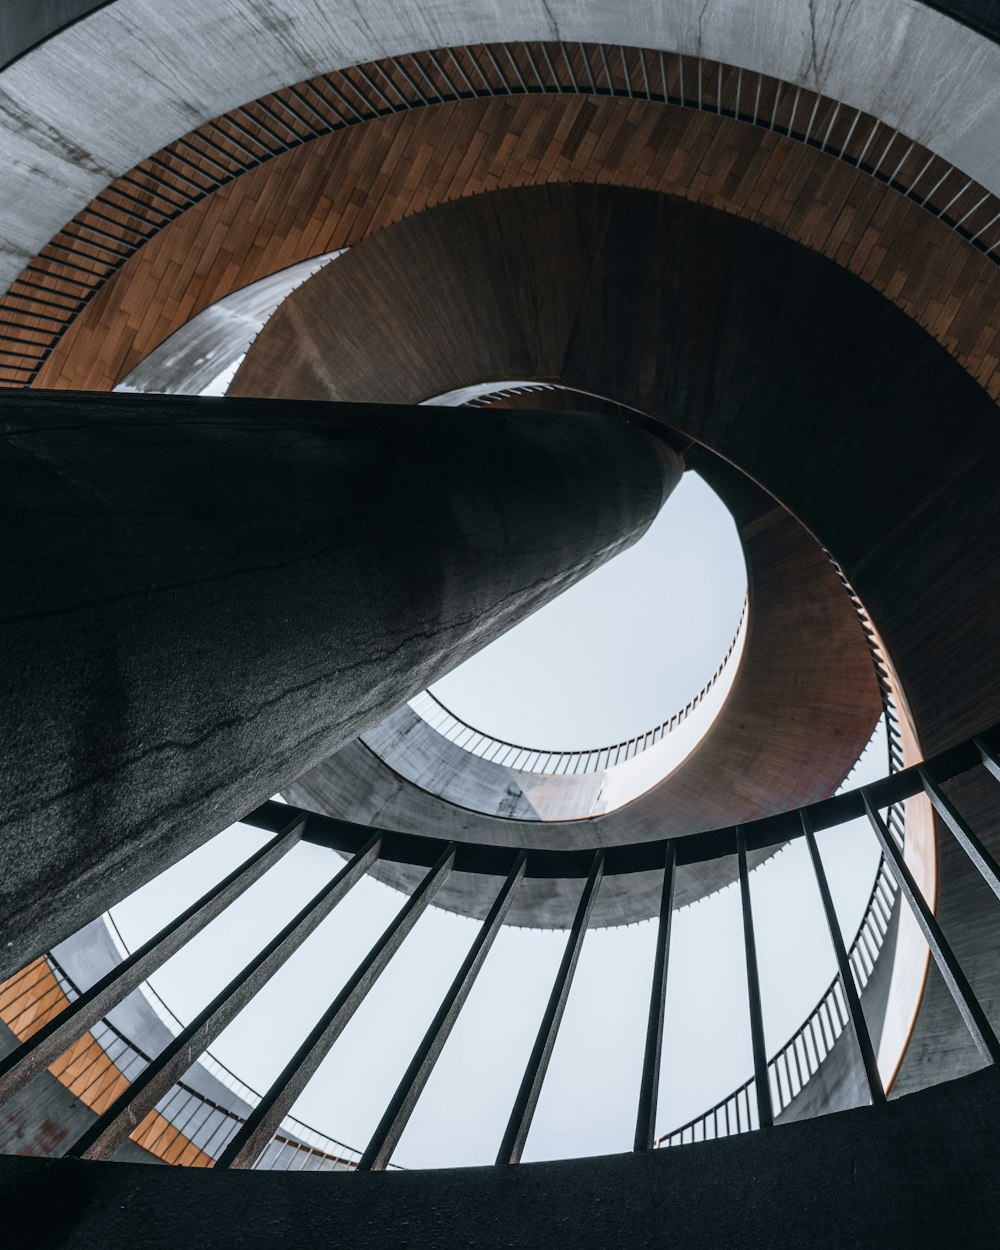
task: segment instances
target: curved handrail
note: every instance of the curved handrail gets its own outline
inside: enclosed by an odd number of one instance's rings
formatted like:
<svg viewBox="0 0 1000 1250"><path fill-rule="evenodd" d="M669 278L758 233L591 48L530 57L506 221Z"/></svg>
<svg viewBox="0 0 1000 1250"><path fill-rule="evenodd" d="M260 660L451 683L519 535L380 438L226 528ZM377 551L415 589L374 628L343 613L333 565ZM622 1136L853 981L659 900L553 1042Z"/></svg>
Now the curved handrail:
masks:
<svg viewBox="0 0 1000 1250"><path fill-rule="evenodd" d="M838 977L835 976L815 1007L797 1031L767 1063L775 1115L789 1106L819 1069L849 1021ZM898 889L883 858L865 910L863 918L848 955L858 993L863 990L870 979L887 934ZM757 1127L752 1117L754 1078L750 1077L734 1091L704 1112L656 1139L656 1147L672 1146L732 1135Z"/></svg>
<svg viewBox="0 0 1000 1250"><path fill-rule="evenodd" d="M644 99L732 118L814 147L899 193L954 231L993 264L1000 264L1000 238L993 238L997 201L988 190L937 157L937 179L927 194L915 192L930 163L898 161L892 170L880 168L884 155L898 139L913 146L903 133L860 109L841 147L831 132L840 105L834 98L800 88L794 96L803 106L780 115L782 81L757 73L755 93L741 91L743 70L701 56L688 58L696 67L685 85L684 59L660 50L611 48L601 43L576 44L572 49L558 39L537 44L544 56L536 62L526 43L491 44L489 70L484 70L469 47L448 50L467 56L472 78L449 77L433 49L415 52L423 79L441 83L428 95L395 56L379 60L376 75L393 79L393 95L361 93L346 68L285 87L201 124L113 180L29 261L18 281L0 340L11 363L0 364L0 386L30 387L72 321L125 262L175 218L224 185L288 151L375 118L445 102L537 93ZM823 134L811 130L824 101L834 110ZM87 242L86 264L79 263L80 231ZM301 89L308 91L308 121L301 113ZM571 68L574 56L581 56L581 77ZM234 142L230 124L249 142ZM506 51L506 57L493 57L491 48ZM735 101L726 98L735 84ZM977 225L977 210L986 223Z"/></svg>
<svg viewBox="0 0 1000 1250"><path fill-rule="evenodd" d="M553 750L523 746L494 737L465 722L427 689L409 701L409 706L433 729L461 749L495 764L519 771L548 775L579 775L604 772L634 758L661 741L682 724L703 701L719 680L736 650L746 623L748 601L745 596L737 630L720 664L699 692L682 708L656 726L627 740L596 748L569 750Z"/></svg>
<svg viewBox="0 0 1000 1250"><path fill-rule="evenodd" d="M776 1115L786 1108L816 1073L848 1021L838 977L835 977L799 1029L768 1062L772 1099ZM866 987L883 947L898 889L882 854L867 906L848 955L858 993ZM701 1114L656 1139L655 1146L672 1146L746 1131L751 1127L749 1094L755 1083L752 1076L732 1093ZM838 562L824 548L824 553L842 584L859 621L870 652L882 702L887 733L889 775L899 772L904 765L894 694L885 657L863 605ZM889 808L886 824L901 849L904 842L905 829L902 805L898 803ZM832 1043L826 1042L828 1029Z"/></svg>
<svg viewBox="0 0 1000 1250"><path fill-rule="evenodd" d="M661 873L668 846L674 844L679 865L701 863L734 853L738 828L742 828L748 853L802 838L801 815L805 815L814 833L867 817L866 799L873 809L881 811L923 792L923 774L940 784L983 765L978 741L989 744L1000 738L1000 725L996 723L972 738L889 776L799 808L743 823L671 838L607 846L603 851L603 877L626 876L636 873ZM243 817L241 822L277 834L298 811L305 819L304 841L354 855L371 840L374 827L312 812L270 799ZM571 850L530 848L526 870L527 879L587 879L592 865L595 847L583 845ZM487 843L459 842L455 844L455 871L506 879L521 849L515 846ZM387 862L432 867L449 844L442 838L420 833L385 830L379 858Z"/></svg>
<svg viewBox="0 0 1000 1250"><path fill-rule="evenodd" d="M360 1170L385 1168L480 968L524 878L586 878L567 943L496 1161L518 1163L534 1110L526 1095L541 1088L578 956L603 879L642 871L659 874L661 904L636 1131L636 1150L652 1146L668 961L670 904L677 866L738 852L748 992L757 1077L755 1097L761 1128L773 1124L772 1078L780 1110L804 1083L799 1065L813 1047L815 1067L833 1047L849 1013L858 1036L871 1100L881 1106L884 1094L846 952L836 946L845 1003L836 988L810 1029L784 1048L777 1067L768 1068L749 897L748 851L807 836L827 920L835 933L836 913L812 834L864 815L886 855L886 864L913 909L977 1047L986 1062L1000 1063L1000 1040L878 810L924 791L991 889L1000 895L1000 871L940 787L961 774L983 769L1000 781L996 725L982 734L899 773L811 805L742 826L635 845L568 851L448 843L424 835L382 831L308 813L291 805L269 802L252 812L247 822L279 833L265 852L287 851L301 839L354 853L285 935L300 941L378 859L431 868L259 1102L218 1155L203 1153L201 1131L191 1141L177 1125L177 1148L202 1166L249 1167L261 1162L305 1086L398 948L452 871L506 878L468 954L356 1167ZM152 1059L132 1082L107 1061L95 1119L67 1149L68 1157L109 1158L131 1137L141 1144L168 1123L161 1114L171 1091L184 1081L198 1042L210 1042L241 1007L240 993L257 992L252 964L199 1021ZM83 992L79 1003L94 1010L89 1016L66 1006L63 991L52 985L61 1001L42 1011L32 1003L24 1041L2 1061L3 1098L10 1098L54 1059L77 1061L77 1045L98 1046L89 1032L138 984L126 976ZM241 894L246 867L204 902ZM891 899L880 884L873 910L887 927L892 918ZM866 949L866 933L851 954L874 967L873 946ZM169 958L170 938L164 935L149 953L155 959ZM746 1085L736 1095L746 1106L748 1128L753 1126ZM719 1110L712 1115L712 1134L719 1134ZM731 1132L728 1099L720 1111Z"/></svg>

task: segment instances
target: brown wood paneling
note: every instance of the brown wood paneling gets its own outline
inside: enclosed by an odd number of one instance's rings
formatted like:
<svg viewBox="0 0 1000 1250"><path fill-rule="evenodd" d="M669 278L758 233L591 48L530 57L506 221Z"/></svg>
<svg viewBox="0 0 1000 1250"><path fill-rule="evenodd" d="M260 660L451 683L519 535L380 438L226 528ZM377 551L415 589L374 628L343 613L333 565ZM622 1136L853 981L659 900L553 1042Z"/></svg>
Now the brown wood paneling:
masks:
<svg viewBox="0 0 1000 1250"><path fill-rule="evenodd" d="M26 1040L62 1011L69 1001L57 980L47 959L43 954L0 986L0 1018L21 1042Z"/></svg>
<svg viewBox="0 0 1000 1250"><path fill-rule="evenodd" d="M37 376L36 385L106 390L184 321L233 290L305 257L352 245L373 232L433 204L490 189L555 181L581 181L633 186L684 196L754 220L829 256L884 292L943 343L994 397L1000 396L1000 320L997 266L924 208L838 158L788 137L730 118L648 100L573 96L507 96L412 110L337 132L270 160L214 193L161 229L88 303Z"/></svg>

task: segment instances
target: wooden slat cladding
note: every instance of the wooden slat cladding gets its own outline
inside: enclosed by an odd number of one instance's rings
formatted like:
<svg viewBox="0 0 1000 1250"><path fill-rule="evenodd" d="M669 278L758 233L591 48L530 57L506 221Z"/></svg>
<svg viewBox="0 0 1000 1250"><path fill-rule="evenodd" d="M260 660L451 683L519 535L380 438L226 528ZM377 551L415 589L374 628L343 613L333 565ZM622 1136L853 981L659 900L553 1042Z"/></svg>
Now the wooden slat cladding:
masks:
<svg viewBox="0 0 1000 1250"><path fill-rule="evenodd" d="M28 1039L64 1009L69 1004L69 999L57 980L48 961L43 954L0 986L0 1018L21 1042Z"/></svg>
<svg viewBox="0 0 1000 1250"><path fill-rule="evenodd" d="M832 155L877 188L891 187L996 261L1000 238L1000 201L943 161L878 120L799 87L700 58L619 46L548 43L519 43L424 51L331 72L255 100L188 133L115 180L43 248L0 301L0 386L19 387L35 383L50 352L88 303L141 247L247 173L348 128L441 103L499 96L534 108L566 94L604 103L611 97L671 114L663 102L724 122L736 118L752 126L758 137L734 143L752 149L786 135L801 149ZM463 126L450 109L429 149L396 153L397 163L387 171L368 165L348 193L353 206L399 178L401 160L407 162L412 212L448 193L441 187L445 169L468 174L453 132ZM525 125L503 137L533 135L537 178L559 177L560 149ZM624 177L624 152L593 137L593 153L603 153L608 167L589 170L589 176L608 181ZM516 155L503 146L494 154L502 168L481 175L458 194L512 184L507 158ZM708 145L694 154L700 165L715 136L670 124ZM830 192L839 189L820 175L805 180ZM257 234L243 241L253 250L272 242ZM711 182L712 170L706 165L700 178ZM281 165L287 191L291 171Z"/></svg>
<svg viewBox="0 0 1000 1250"><path fill-rule="evenodd" d="M940 341L995 398L1000 397L1000 276L992 262L912 201L890 191L862 171L786 137L710 113L672 108L637 99L526 95L450 104L447 109L416 109L297 148L239 179L191 209L162 231L92 299L36 376L40 386L107 390L190 317L234 290L304 258L355 244L372 233L434 204L502 187L552 182L598 182L644 188L691 199L764 224L831 258L887 295Z"/></svg>

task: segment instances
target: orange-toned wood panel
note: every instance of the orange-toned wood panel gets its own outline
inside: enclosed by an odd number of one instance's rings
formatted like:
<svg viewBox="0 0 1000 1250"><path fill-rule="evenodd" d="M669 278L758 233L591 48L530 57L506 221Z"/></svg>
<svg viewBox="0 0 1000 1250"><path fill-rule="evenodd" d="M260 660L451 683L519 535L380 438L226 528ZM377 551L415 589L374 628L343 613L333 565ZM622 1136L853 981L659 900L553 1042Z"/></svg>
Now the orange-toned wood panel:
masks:
<svg viewBox="0 0 1000 1250"><path fill-rule="evenodd" d="M131 1138L134 1143L168 1164L208 1168L214 1166L214 1159L196 1146L162 1115L154 1110L147 1115Z"/></svg>
<svg viewBox="0 0 1000 1250"><path fill-rule="evenodd" d="M49 1070L66 1088L97 1114L101 1114L129 1087L129 1082L107 1055L104 1049L92 1034L86 1033L70 1046L51 1066Z"/></svg>
<svg viewBox="0 0 1000 1250"><path fill-rule="evenodd" d="M733 120L648 101L585 97L533 96L467 101L396 115L326 137L275 159L219 190L164 229L127 263L80 315L39 373L36 386L107 390L187 319L237 288L309 256L355 244L373 232L436 203L502 187L578 181L641 187L696 200L779 231L834 260L884 293L939 340L995 398L1000 398L1000 274L991 261L922 209L855 168L793 140Z"/></svg>
<svg viewBox="0 0 1000 1250"><path fill-rule="evenodd" d="M68 1005L69 1000L57 981L50 965L44 956L40 956L0 986L0 1017L20 1041L24 1041L40 1029Z"/></svg>

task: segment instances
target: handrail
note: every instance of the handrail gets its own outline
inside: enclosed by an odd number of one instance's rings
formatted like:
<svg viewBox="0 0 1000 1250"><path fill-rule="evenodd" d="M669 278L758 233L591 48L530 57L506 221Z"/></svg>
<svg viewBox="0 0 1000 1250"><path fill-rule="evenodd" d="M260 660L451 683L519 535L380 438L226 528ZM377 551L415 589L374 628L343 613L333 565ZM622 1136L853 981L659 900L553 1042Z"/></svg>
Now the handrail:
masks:
<svg viewBox="0 0 1000 1250"><path fill-rule="evenodd" d="M663 740L683 723L703 701L717 683L735 652L746 623L747 600L744 596L738 627L720 664L702 688L685 706L654 727L629 739L596 748L563 750L528 747L497 738L474 727L454 713L428 688L409 701L409 706L431 728L461 749L495 764L519 771L550 775L580 775L604 772L634 758ZM430 705L430 713L425 713L423 705Z"/></svg>
<svg viewBox="0 0 1000 1250"><path fill-rule="evenodd" d="M769 1081L775 1112L780 1113L794 1100L819 1069L830 1049L826 1046L827 1028L835 1042L848 1021L838 977L834 979L798 1030L768 1062ZM859 994L867 985L884 943L898 890L883 855L848 958ZM725 1136L751 1128L749 1092L755 1083L752 1076L737 1089L698 1116L660 1136L654 1144L659 1147ZM862 603L842 569L829 551L823 551L843 586L861 626L870 653L883 707L890 775L900 771L904 765L894 695L886 662L873 627ZM901 803L889 808L887 824L898 845L903 847L905 828ZM817 1041L817 1027L823 1044Z"/></svg>
<svg viewBox="0 0 1000 1250"><path fill-rule="evenodd" d="M350 861L323 883L317 893L170 1043L146 1061L132 1047L125 1066L146 1065L130 1077L106 1061L92 1109L97 1117L62 1151L67 1158L109 1159L130 1139L145 1147L149 1133L173 1132L170 1161L221 1167L283 1166L272 1146L296 1101L452 871L504 876L504 883L356 1169L383 1168L401 1136L523 878L585 880L573 925L509 1122L500 1158L515 1164L531 1125L597 894L605 877L646 871L660 877L661 906L636 1123L637 1150L652 1147L670 941L671 904L675 866L737 852L752 1036L758 1081L752 1104L747 1084L688 1129L692 1137L734 1131L757 1127L769 1132L774 1116L798 1094L849 1023L857 1039L874 1112L886 1103L856 983L874 968L874 951L892 919L892 892L882 880L882 870L890 874L926 939L932 956L985 1063L1000 1063L1000 1041L880 811L923 791L993 893L1000 898L1000 868L940 785L975 768L1000 779L996 728L903 771L807 807L744 825L650 843L567 852L455 844L417 834L384 832L302 812L286 804L263 804L248 821L266 829L275 821L278 835L265 847L289 849L301 839L351 852ZM179 1087L190 1067L379 858L429 868L301 1043L274 1082L218 1154L218 1136L234 1127L219 1112ZM821 1009L770 1064L766 1057L747 852L800 836L806 839L837 961L839 982L825 997ZM96 1042L89 1030L96 1021L103 1037L103 1017L136 987L125 973L118 999L111 997L114 975L90 1001L91 1015L79 1012L91 989L72 1008L63 1001L28 1010L26 1039L0 1061L0 1101L8 1100L53 1060L78 1067ZM885 856L869 916L848 958L814 834L859 816L868 820ZM228 907L255 878L260 850L196 904L207 920L224 897ZM176 921L151 942L148 967L157 967L173 950ZM165 1128L171 1098L183 1099L184 1123ZM190 1137L183 1129L198 1114L207 1118ZM115 1048L122 1041L107 1028Z"/></svg>
<svg viewBox="0 0 1000 1250"><path fill-rule="evenodd" d="M791 811L762 817L743 825L748 852L764 849L803 837L799 812L806 814L815 833L867 816L865 796L876 810L883 810L923 792L922 772L943 783L982 764L975 741L966 741L892 775ZM734 853L737 825L731 825L674 838L608 846L605 850L605 877L661 871L667 843L675 841L678 865L701 863ZM307 811L290 804L268 800L241 819L246 824L276 833L297 813L307 821L302 840L353 855L372 837L373 827ZM531 849L526 874L528 879L585 879L589 873L594 848L583 846L573 850ZM443 839L419 833L384 830L380 858L388 862L431 867L447 844ZM506 877L519 848L500 844L457 842L455 871L501 878ZM993 725L978 736L988 744L1000 738L1000 725Z"/></svg>
<svg viewBox="0 0 1000 1250"><path fill-rule="evenodd" d="M767 1063L775 1115L788 1107L817 1072L849 1021L838 977L835 976L801 1026ZM867 986L887 934L898 889L883 858L865 910L863 918L849 952L849 959L859 993ZM672 1146L727 1136L756 1127L750 1116L754 1078L750 1077L735 1090L699 1115L658 1137L654 1144L658 1147ZM876 950L873 957L869 941Z"/></svg>

